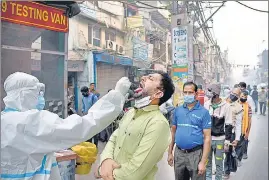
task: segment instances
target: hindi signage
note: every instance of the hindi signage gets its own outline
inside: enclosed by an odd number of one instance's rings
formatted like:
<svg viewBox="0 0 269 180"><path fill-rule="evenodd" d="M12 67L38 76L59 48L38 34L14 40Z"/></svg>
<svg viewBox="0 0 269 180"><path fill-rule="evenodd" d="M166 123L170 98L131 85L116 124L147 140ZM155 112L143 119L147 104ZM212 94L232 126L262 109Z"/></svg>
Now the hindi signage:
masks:
<svg viewBox="0 0 269 180"><path fill-rule="evenodd" d="M173 64L181 65L186 64L188 64L188 30L187 26L181 26L173 28L172 35L172 58Z"/></svg>

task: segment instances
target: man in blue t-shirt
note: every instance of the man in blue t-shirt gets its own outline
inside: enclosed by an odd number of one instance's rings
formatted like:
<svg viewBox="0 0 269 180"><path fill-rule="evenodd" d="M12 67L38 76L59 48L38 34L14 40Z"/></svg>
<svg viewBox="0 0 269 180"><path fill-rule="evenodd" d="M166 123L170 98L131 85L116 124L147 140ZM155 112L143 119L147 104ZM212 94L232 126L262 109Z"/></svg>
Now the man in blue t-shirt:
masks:
<svg viewBox="0 0 269 180"><path fill-rule="evenodd" d="M184 101L183 105L175 109L174 116L171 129L172 137L172 141L169 147L168 164L172 167L174 163L175 179L178 180L192 179L193 180L204 180L205 178L206 165L211 146L211 118L209 112L196 100L197 94L197 85L192 82L186 82L183 87ZM175 153L173 157L173 150L176 143Z"/></svg>
<svg viewBox="0 0 269 180"><path fill-rule="evenodd" d="M98 97L93 93L90 92L88 87L85 86L81 88L81 92L83 97L82 100L82 106L83 106L82 110L82 114L84 115L88 114L88 110L98 101ZM98 148L98 144L99 134L98 134L93 137L93 138L88 140L87 142L93 142Z"/></svg>

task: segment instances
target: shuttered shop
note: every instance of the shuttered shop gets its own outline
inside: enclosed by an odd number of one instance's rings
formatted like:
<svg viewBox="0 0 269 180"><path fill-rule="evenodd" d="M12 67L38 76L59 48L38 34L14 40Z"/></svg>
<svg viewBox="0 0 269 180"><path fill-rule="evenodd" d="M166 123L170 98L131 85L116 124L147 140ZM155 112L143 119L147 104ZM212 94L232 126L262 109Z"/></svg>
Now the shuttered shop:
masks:
<svg viewBox="0 0 269 180"><path fill-rule="evenodd" d="M105 95L108 91L110 89L114 89L117 82L121 77L128 76L128 71L129 67L128 66L118 65L114 65L106 63L101 62L97 62L97 90L101 95L101 96Z"/></svg>

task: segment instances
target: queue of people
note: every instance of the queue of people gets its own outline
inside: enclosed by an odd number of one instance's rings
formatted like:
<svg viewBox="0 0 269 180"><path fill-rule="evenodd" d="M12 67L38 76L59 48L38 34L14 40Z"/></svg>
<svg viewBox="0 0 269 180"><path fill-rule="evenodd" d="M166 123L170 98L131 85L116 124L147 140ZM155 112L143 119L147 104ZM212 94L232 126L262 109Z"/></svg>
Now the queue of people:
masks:
<svg viewBox="0 0 269 180"><path fill-rule="evenodd" d="M188 179L197 180L202 179L211 180L213 176L212 168L213 154L216 167L215 176L215 180L229 179L231 172L236 172L238 168L242 166L242 159L248 159L247 151L252 121L252 110L255 106L256 96L260 97L258 100L262 99L262 102L267 102L267 97L263 86L261 92L255 93L255 85L250 95L245 82L241 82L235 86L227 97L221 99L221 84L214 84L210 85L206 93L209 98L203 107L197 98L198 94L198 86L192 82L188 82L183 85L184 100L184 104L175 109L173 123L171 128L172 140L168 152L168 164L174 167L176 180L183 180ZM261 114L264 115L263 108ZM261 107L264 108L262 103Z"/></svg>
<svg viewBox="0 0 269 180"><path fill-rule="evenodd" d="M118 128L111 135L101 155L101 161L95 172L96 178L101 178L105 180L154 180L157 170L157 164L162 158L168 148L168 165L174 166L175 180L212 180L213 154L215 158L216 170L215 174L216 180L228 179L231 172L236 172L243 159L249 158L247 152L252 120L252 110L257 111L257 101L261 107L261 115L265 114L264 105L268 98L267 92L262 88L261 92L256 93L255 87L251 90L247 90L246 83L242 82L236 85L227 98L221 98L220 94L221 88L219 84L212 84L205 93L201 87L192 82L186 82L183 87L184 104L177 107L172 107L171 98L175 90L172 79L165 73L159 72L143 76L137 89L133 91L132 97L128 95L131 84L128 78L124 77L118 81L114 90L109 90L107 95L100 97L93 83L90 88L84 86L81 90L83 97L83 117L75 114L69 116L63 120L56 114L43 110L44 102L40 96L44 93L44 86L36 77L23 73L17 72L9 76L4 83L4 89L8 95L4 98L5 108L1 115L1 179L35 179L40 180L51 179L60 180L60 175L56 168L57 164L53 153L63 149L66 149L95 137L113 122L124 110L127 100L132 99L134 106L128 109L121 117L121 121ZM169 111L173 112L171 123L168 119L172 116L165 116ZM206 93L209 100L201 102Z"/></svg>

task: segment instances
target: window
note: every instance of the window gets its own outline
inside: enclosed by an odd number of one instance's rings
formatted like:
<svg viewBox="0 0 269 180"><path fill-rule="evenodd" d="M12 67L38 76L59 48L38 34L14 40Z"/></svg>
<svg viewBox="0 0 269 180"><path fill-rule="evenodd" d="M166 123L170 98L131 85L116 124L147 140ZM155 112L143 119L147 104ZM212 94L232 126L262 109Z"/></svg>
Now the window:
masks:
<svg viewBox="0 0 269 180"><path fill-rule="evenodd" d="M112 41L116 41L116 37L115 33L107 31L105 33L105 40L107 41L108 40Z"/></svg>
<svg viewBox="0 0 269 180"><path fill-rule="evenodd" d="M64 75L65 69L65 59L64 55L67 51L64 47L66 39L65 38L65 33L47 30L40 28L22 25L3 21L1 25L1 42L3 46L1 48L1 63L2 67L1 76L1 84L4 84L4 81L10 74L18 71L27 73L37 77L40 81L46 85L45 95L46 103L45 109L58 114L59 116L64 117L65 107L64 108L65 96L65 89L64 91L65 83ZM6 96L3 86L1 86L1 98L0 102L3 108L4 107L2 99Z"/></svg>
<svg viewBox="0 0 269 180"><path fill-rule="evenodd" d="M92 45L100 47L101 45L101 28L99 27L92 27L90 24L88 27L88 43L90 44L94 44Z"/></svg>

